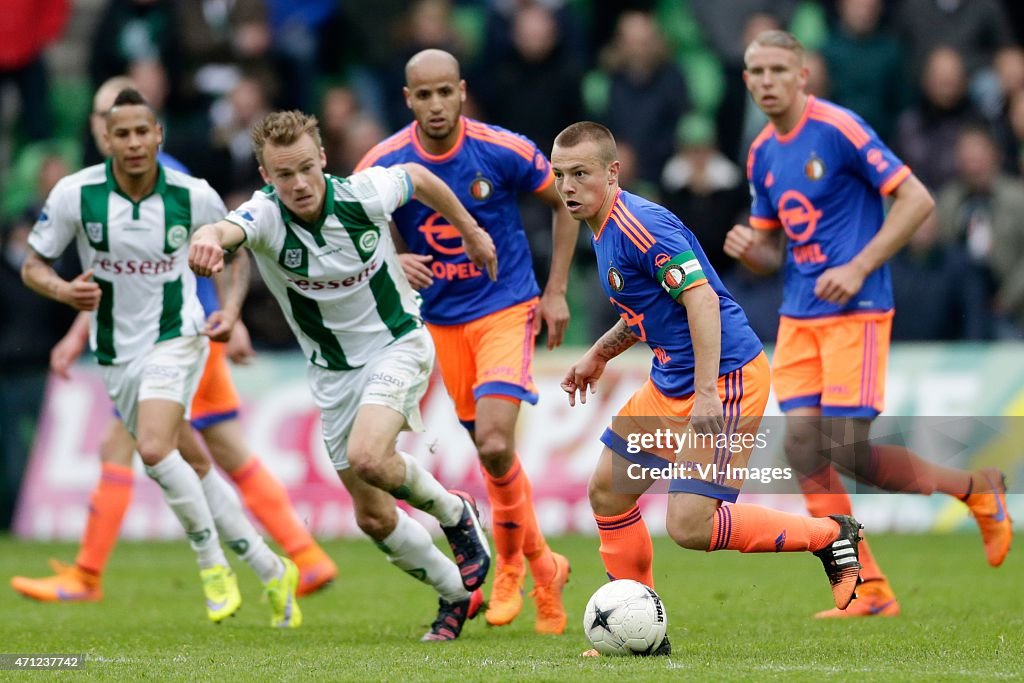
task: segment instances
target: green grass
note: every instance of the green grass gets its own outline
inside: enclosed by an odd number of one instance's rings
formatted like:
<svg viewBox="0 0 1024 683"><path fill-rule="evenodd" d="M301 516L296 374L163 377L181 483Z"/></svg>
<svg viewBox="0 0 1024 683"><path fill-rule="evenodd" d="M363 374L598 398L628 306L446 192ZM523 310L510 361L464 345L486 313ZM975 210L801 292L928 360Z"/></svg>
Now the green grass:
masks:
<svg viewBox="0 0 1024 683"><path fill-rule="evenodd" d="M105 581L106 598L101 603L72 605L36 604L0 586L0 653L86 653L88 660L84 672L37 672L32 676L122 680L590 680L820 680L824 674L844 680L983 680L1024 678L1024 559L1017 550L998 571L986 566L978 537L968 534L943 536L873 536L872 543L901 599L904 614L900 618L819 622L808 615L831 604L830 592L817 559L804 554L745 556L731 552L708 554L680 550L664 539L656 540L656 582L667 608L674 653L670 658L578 658L586 644L580 624L584 604L603 578L594 537L557 538L552 544L573 560L573 575L565 595L570 617L565 637L533 635L531 603L512 626L489 630L482 618L469 624L457 644L421 644L416 642L433 616L437 604L429 589L391 569L370 542L330 542L325 546L341 567L341 579L330 589L303 602L305 624L298 631L278 632L269 627L269 609L259 601L260 586L250 571L239 569L245 603L237 617L218 627L206 622L194 560L185 543L122 543L114 554ZM0 580L16 574L45 575L47 557L73 559L74 545L34 544L0 537ZM0 671L0 678L23 679L25 674Z"/></svg>

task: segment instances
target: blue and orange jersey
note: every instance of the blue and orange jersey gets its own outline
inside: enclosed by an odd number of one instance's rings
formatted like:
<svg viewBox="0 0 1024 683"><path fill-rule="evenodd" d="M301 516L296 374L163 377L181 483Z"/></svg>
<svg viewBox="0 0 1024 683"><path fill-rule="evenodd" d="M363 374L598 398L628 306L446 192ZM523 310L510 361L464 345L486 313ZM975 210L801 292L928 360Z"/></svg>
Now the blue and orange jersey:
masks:
<svg viewBox="0 0 1024 683"><path fill-rule="evenodd" d="M711 265L693 233L672 213L660 206L623 190L619 190L606 221L593 239L598 271L602 276L602 286L616 310L630 328L653 352L651 379L660 392L671 397L682 397L694 392L694 355L686 309L676 299L686 289L705 284L710 285L719 297L722 335L719 376L725 375L745 365L761 353L762 344L749 325L744 312L725 287Z"/></svg>
<svg viewBox="0 0 1024 683"><path fill-rule="evenodd" d="M802 117L792 131L780 136L770 122L752 144L748 157L747 172L752 194L751 226L757 229L784 229L788 237L781 314L799 318L812 318L859 311L888 311L894 306L889 268L884 265L867 276L860 292L845 305L835 305L814 296L815 281L826 269L850 262L878 232L884 220L883 196L895 190L912 172L878 137L876 133L854 112L809 95Z"/></svg>
<svg viewBox="0 0 1024 683"><path fill-rule="evenodd" d="M459 233L437 212L415 199L394 211L393 218L409 252L432 255L433 285L422 290L422 315L427 322L440 325L462 324L533 298L540 293L533 270L530 250L517 204L519 194L541 191L553 182L550 162L531 140L502 128L461 117L457 143L444 155L431 155L418 141L415 121L371 149L358 164L357 171L372 165L388 166L408 162L422 163L445 182L495 243L499 269L497 282L493 282L467 258Z"/></svg>

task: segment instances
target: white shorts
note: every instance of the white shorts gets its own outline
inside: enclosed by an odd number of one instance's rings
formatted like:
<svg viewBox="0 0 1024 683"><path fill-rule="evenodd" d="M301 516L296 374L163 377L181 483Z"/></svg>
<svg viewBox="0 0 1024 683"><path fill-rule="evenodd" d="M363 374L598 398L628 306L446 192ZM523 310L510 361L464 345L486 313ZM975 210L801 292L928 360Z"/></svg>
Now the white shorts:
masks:
<svg viewBox="0 0 1024 683"><path fill-rule="evenodd" d="M321 412L323 436L327 451L336 470L348 469L347 442L360 405L380 405L393 409L406 418L405 430L424 431L419 404L427 389L435 355L431 337L424 328L407 334L382 350L374 360L361 368L344 371L331 371L310 364L308 371L309 382L314 400Z"/></svg>
<svg viewBox="0 0 1024 683"><path fill-rule="evenodd" d="M104 381L109 395L128 430L134 437L137 432L138 402L150 399L163 399L181 403L185 410L184 418L188 420L192 400L197 388L209 351L208 339L204 336L183 336L157 343L145 353L124 364L101 366Z"/></svg>

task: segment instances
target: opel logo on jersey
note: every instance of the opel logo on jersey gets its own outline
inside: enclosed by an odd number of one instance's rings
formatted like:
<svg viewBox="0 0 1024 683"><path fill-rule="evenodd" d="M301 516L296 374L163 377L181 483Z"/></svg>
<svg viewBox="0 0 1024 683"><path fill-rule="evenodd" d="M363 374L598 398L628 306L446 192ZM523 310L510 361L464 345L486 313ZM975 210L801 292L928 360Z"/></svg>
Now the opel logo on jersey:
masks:
<svg viewBox="0 0 1024 683"><path fill-rule="evenodd" d="M613 266L608 269L607 278L609 285L614 291L621 292L624 286L624 281L623 277L618 269Z"/></svg>
<svg viewBox="0 0 1024 683"><path fill-rule="evenodd" d="M488 179L478 175L471 183L469 189L470 195L475 199L479 201L487 200L493 193L493 184Z"/></svg>
<svg viewBox="0 0 1024 683"><path fill-rule="evenodd" d="M183 245L188 239L188 228L182 225L174 225L167 231L167 241L169 246L173 249L177 249Z"/></svg>
<svg viewBox="0 0 1024 683"><path fill-rule="evenodd" d="M376 230L368 230L362 234L362 235L359 239L359 245L360 249L366 252L372 251L378 245L379 236Z"/></svg>
<svg viewBox="0 0 1024 683"><path fill-rule="evenodd" d="M789 238L796 242L804 242L811 238L815 231L822 214L805 195L795 190L786 190L779 199L777 214Z"/></svg>
<svg viewBox="0 0 1024 683"><path fill-rule="evenodd" d="M664 264L670 260L670 258L668 254L662 252L657 255L654 260L655 267L660 269Z"/></svg>
<svg viewBox="0 0 1024 683"><path fill-rule="evenodd" d="M449 255L457 255L465 252L460 233L439 213L435 212L418 228L431 248L440 254Z"/></svg>
<svg viewBox="0 0 1024 683"><path fill-rule="evenodd" d="M824 162L815 154L812 151L812 154L805 164L804 171L807 178L813 181L819 180L824 176L826 169Z"/></svg>

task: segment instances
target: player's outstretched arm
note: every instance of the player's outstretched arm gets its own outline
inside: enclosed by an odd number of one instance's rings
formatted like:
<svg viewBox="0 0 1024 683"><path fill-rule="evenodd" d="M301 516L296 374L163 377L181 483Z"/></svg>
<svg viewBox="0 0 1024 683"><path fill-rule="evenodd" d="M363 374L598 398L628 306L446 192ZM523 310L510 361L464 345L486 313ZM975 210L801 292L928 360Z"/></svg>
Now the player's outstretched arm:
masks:
<svg viewBox="0 0 1024 683"><path fill-rule="evenodd" d="M21 275L24 284L37 293L65 304L80 311L92 311L98 307L101 296L100 286L91 280L94 271L91 269L79 275L69 282L58 275L49 261L30 249L22 266Z"/></svg>
<svg viewBox="0 0 1024 683"><path fill-rule="evenodd" d="M547 283L541 297L539 311L547 329L547 349L554 349L562 343L570 318L570 313L566 297L570 269L578 238L580 223L571 216L552 183L536 195L552 208L553 216L552 239L552 255ZM535 331L539 333L541 327L537 326Z"/></svg>
<svg viewBox="0 0 1024 683"><path fill-rule="evenodd" d="M66 334L55 344L50 353L50 369L56 375L65 379L70 379L69 369L80 356L88 342L89 332L89 314L83 310L77 316Z"/></svg>
<svg viewBox="0 0 1024 683"><path fill-rule="evenodd" d="M729 256L738 260L749 270L757 274L766 275L777 271L783 263L784 249L784 236L780 230L758 230L742 224L736 224L727 234L724 246L724 252Z"/></svg>
<svg viewBox="0 0 1024 683"><path fill-rule="evenodd" d="M409 175L413 185L415 195L419 201L442 214L460 234L468 257L479 267L486 269L492 281L496 280L498 269L496 251L491 237L480 227L451 190L443 181L425 167L416 163L406 163L400 165Z"/></svg>
<svg viewBox="0 0 1024 683"><path fill-rule="evenodd" d="M192 236L189 251L189 266L198 276L210 277L224 269L224 249L234 249L245 240L245 234L241 227L227 220L222 220L215 223L203 225Z"/></svg>
<svg viewBox="0 0 1024 683"><path fill-rule="evenodd" d="M721 320L719 296L707 282L682 292L676 300L685 307L693 347L694 359L694 384L695 400L691 415L692 426L698 434L718 434L724 431L724 410L718 391L721 349Z"/></svg>
<svg viewBox="0 0 1024 683"><path fill-rule="evenodd" d="M204 333L214 341L230 341L241 316L241 310L248 288L250 280L251 258L248 251L244 249L237 249L228 263L228 267L214 276L221 305L220 309L210 314Z"/></svg>

